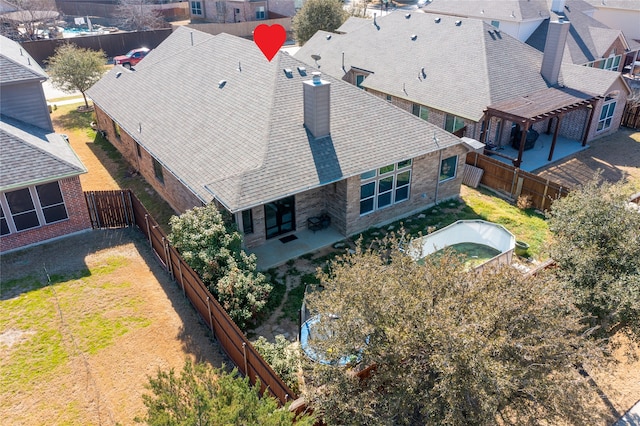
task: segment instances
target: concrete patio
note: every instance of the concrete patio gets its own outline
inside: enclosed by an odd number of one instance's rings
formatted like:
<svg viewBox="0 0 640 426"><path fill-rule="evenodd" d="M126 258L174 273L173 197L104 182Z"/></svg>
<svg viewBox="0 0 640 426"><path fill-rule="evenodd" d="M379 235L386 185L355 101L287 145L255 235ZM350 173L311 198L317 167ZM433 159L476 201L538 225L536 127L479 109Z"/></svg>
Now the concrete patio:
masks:
<svg viewBox="0 0 640 426"><path fill-rule="evenodd" d="M268 269L285 263L289 260L331 245L347 238L332 227L313 232L313 231L306 229L293 233L296 239L285 243L278 238L274 238L262 245L253 249L248 249L247 252L255 254L257 258L257 269L263 271Z"/></svg>
<svg viewBox="0 0 640 426"><path fill-rule="evenodd" d="M548 158L553 138L553 134L547 134L541 133L537 139L533 148L523 152L521 169L525 171L530 172L549 165L578 152L588 148L589 144L583 147L580 141L561 137L557 138L552 161L548 161ZM497 148L496 153L514 158L518 158L518 151L509 145ZM513 165L512 160L494 154L493 158L511 165Z"/></svg>

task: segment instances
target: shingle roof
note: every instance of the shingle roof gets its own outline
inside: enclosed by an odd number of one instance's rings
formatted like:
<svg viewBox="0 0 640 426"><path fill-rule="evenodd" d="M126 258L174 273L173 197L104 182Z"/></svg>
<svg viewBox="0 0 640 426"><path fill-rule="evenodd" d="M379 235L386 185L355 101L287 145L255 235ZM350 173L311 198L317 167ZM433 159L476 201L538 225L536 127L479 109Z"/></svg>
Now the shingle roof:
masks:
<svg viewBox="0 0 640 426"><path fill-rule="evenodd" d="M640 0L584 0L588 3L596 8L605 8L620 9L631 10L635 11L640 10Z"/></svg>
<svg viewBox="0 0 640 426"><path fill-rule="evenodd" d="M86 173L86 169L69 145L59 134L49 133L44 130L9 118L4 116L0 116L0 149L2 153L0 160L0 190L4 191L12 188L31 185L39 182L64 178Z"/></svg>
<svg viewBox="0 0 640 426"><path fill-rule="evenodd" d="M45 72L37 63L18 43L3 36L0 36L0 85L21 82L31 80L38 80L43 81L48 78Z"/></svg>
<svg viewBox="0 0 640 426"><path fill-rule="evenodd" d="M563 16L567 18L571 24L563 57L563 61L578 64L584 64L602 58L618 38L625 40L621 30L612 29L582 12L580 6L585 6L585 1L579 1L568 1ZM547 19L535 30L526 42L529 45L542 52L544 48L550 19ZM552 19L557 19L558 15L552 13Z"/></svg>
<svg viewBox="0 0 640 426"><path fill-rule="evenodd" d="M427 13L435 13L447 15L470 17L481 19L490 19L504 21L518 22L539 19L549 17L549 7L546 0L437 0L433 0L421 9Z"/></svg>
<svg viewBox="0 0 640 426"><path fill-rule="evenodd" d="M294 56L313 65L310 54L318 54L322 57L318 62L322 71L340 79L352 67L373 71L364 81L362 86L479 122L486 106L508 99L548 88L540 73L542 54L503 32L496 34L493 27L480 20L418 13L406 18L404 14L394 12L377 19L379 30L372 23L345 34L325 38L329 33L318 31ZM567 64L563 64L559 80L566 85L585 81L598 90L605 86L610 87L618 76L614 73L602 74L591 68ZM604 94L588 88L587 93L598 95ZM421 77L421 67L425 67L426 79ZM342 67L342 51L344 55L344 71Z"/></svg>
<svg viewBox="0 0 640 426"><path fill-rule="evenodd" d="M458 138L351 85L323 74L323 79L331 83L331 137L317 141L309 137L303 125L303 81L311 80L310 67L280 51L269 63L253 42L225 34L214 36L180 27L141 62L135 72L116 67L87 92L95 104L111 117L146 150L205 202L210 202L214 196L230 210L234 212L356 175L381 166L438 150L433 140L435 133L440 149L461 143ZM297 66L307 67L309 74L302 77ZM124 102L121 94L136 92ZM283 69L292 70L288 78ZM227 81L221 89L221 80Z"/></svg>
<svg viewBox="0 0 640 426"><path fill-rule="evenodd" d="M341 33L348 33L365 25L370 25L372 22L372 20L358 17L351 16L334 32Z"/></svg>

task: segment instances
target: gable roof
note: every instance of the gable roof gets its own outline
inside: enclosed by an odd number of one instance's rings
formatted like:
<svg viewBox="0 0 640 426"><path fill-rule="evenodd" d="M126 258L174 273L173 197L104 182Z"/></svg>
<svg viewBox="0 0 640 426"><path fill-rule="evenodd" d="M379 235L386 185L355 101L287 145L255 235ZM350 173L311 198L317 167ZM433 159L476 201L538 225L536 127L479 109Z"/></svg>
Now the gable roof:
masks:
<svg viewBox="0 0 640 426"><path fill-rule="evenodd" d="M432 0L423 6L422 10L427 13L434 13L446 15L470 17L481 19L490 19L504 21L518 22L548 18L549 16L549 7L546 0L528 0L526 1L516 0Z"/></svg>
<svg viewBox="0 0 640 426"><path fill-rule="evenodd" d="M0 85L24 82L34 80L43 81L49 78L44 71L30 55L16 42L4 36L0 36Z"/></svg>
<svg viewBox="0 0 640 426"><path fill-rule="evenodd" d="M17 121L4 116L0 116L0 148L2 152L2 157L0 163L0 190L5 191L14 188L27 186L43 182L57 180L86 173L87 170L70 146L61 135L48 132L40 128Z"/></svg>
<svg viewBox="0 0 640 426"><path fill-rule="evenodd" d="M557 19L560 15L570 21L570 28L564 52L563 61L578 64L584 64L604 57L618 38L628 48L625 38L620 30L610 28L599 21L590 17L581 10L580 6L586 4L583 0L575 1L568 0L563 15L552 13L552 18ZM542 52L544 48L550 19L546 19L532 34L526 41L527 44ZM620 54L625 52L617 52Z"/></svg>
<svg viewBox="0 0 640 426"><path fill-rule="evenodd" d="M486 106L508 99L549 88L540 73L543 54L503 32L496 33L494 28L481 20L417 13L409 17L395 12L377 19L379 30L371 23L343 35L333 34L329 40L326 32L317 32L294 56L311 64L311 53L322 56L318 63L320 70L341 79L352 67L373 72L362 82L364 87L478 122L482 117ZM582 91L595 96L603 94L619 76L611 72L597 73L591 68L563 63L559 81L565 85L579 84ZM582 88L587 81L592 88ZM421 77L423 66L427 78ZM344 70L342 66L342 52L344 52Z"/></svg>
<svg viewBox="0 0 640 426"><path fill-rule="evenodd" d="M640 7L638 0L584 0L588 3L594 7L599 9L602 8L621 9L625 10L638 11Z"/></svg>
<svg viewBox="0 0 640 426"><path fill-rule="evenodd" d="M204 202L211 202L214 197L233 213L353 176L382 166L462 143L458 138L388 103L349 84L324 74L321 78L331 83L331 137L320 139L311 138L303 125L303 81L311 80L310 67L281 51L269 63L253 42L226 34L212 35L181 27L155 49L131 72L117 65L87 92L96 104L170 172ZM138 93L122 103L122 93ZM308 67L303 76L297 67Z"/></svg>

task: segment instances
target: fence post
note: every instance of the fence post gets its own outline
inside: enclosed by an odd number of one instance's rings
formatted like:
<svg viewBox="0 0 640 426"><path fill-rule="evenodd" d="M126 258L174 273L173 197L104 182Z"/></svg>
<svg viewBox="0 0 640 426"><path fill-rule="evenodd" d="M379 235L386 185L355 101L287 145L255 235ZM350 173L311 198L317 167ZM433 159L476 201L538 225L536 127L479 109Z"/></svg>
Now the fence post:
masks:
<svg viewBox="0 0 640 426"><path fill-rule="evenodd" d="M516 184L517 177L519 168L515 168L513 173L512 184L510 194L511 197L514 198L514 188Z"/></svg>
<svg viewBox="0 0 640 426"><path fill-rule="evenodd" d="M215 330L213 325L212 316L210 305L210 298L211 297L207 296L207 305L209 317L210 326L214 340L216 337Z"/></svg>
<svg viewBox="0 0 640 426"><path fill-rule="evenodd" d="M152 247L152 242L150 229L149 225L148 214L145 214L145 218L146 228L147 230L150 247Z"/></svg>
<svg viewBox="0 0 640 426"><path fill-rule="evenodd" d="M547 177L543 194L541 207L540 208L541 211L544 211L544 207L545 207L547 192L548 194L549 182L550 182L548 178Z"/></svg>
<svg viewBox="0 0 640 426"><path fill-rule="evenodd" d="M514 196L514 199L517 199L521 195L524 178L519 176L517 179L517 184Z"/></svg>
<svg viewBox="0 0 640 426"><path fill-rule="evenodd" d="M129 203L129 207L131 210L131 217L132 225L136 225L136 222L135 213L133 209L133 204L131 196L132 193L130 189L127 192Z"/></svg>
<svg viewBox="0 0 640 426"><path fill-rule="evenodd" d="M244 362L245 376L248 376L248 368L246 350L246 342L244 342L242 343Z"/></svg>
<svg viewBox="0 0 640 426"><path fill-rule="evenodd" d="M474 161L474 167L477 167L477 164L479 155L476 151L476 153L473 154L475 154Z"/></svg>

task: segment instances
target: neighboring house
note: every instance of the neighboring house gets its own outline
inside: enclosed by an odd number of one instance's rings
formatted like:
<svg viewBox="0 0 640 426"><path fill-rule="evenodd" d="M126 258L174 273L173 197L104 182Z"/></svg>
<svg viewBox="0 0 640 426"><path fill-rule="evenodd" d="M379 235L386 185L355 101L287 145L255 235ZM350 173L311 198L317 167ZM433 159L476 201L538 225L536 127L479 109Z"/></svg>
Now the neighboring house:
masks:
<svg viewBox="0 0 640 426"><path fill-rule="evenodd" d="M540 51L544 49L549 22L561 16L570 22L571 26L567 39L563 60L571 63L618 71L622 71L623 66L631 62L640 48L640 44L626 38L621 28L617 26L610 26L593 18L594 7L583 0L434 0L423 7L423 12L479 19L528 44ZM640 27L640 19L635 23Z"/></svg>
<svg viewBox="0 0 640 426"><path fill-rule="evenodd" d="M0 162L0 252L6 251L92 228L79 177L87 171L62 135L54 133L41 83L47 79L47 75L19 44L0 36L0 146L2 158Z"/></svg>
<svg viewBox="0 0 640 426"><path fill-rule="evenodd" d="M466 136L499 146L508 144L513 136L512 126L531 127L538 132L551 133L586 144L590 140L617 131L630 89L620 74L561 62L569 24L554 22L552 26L563 30L554 32L546 55L480 20L420 13L408 14L394 12L373 21L357 19L338 29L351 28L345 35L318 31L294 56L332 76L349 82L459 136ZM520 104L530 96L534 97L528 102L533 106L527 111L512 111L507 103ZM515 164L520 165L522 157L521 151ZM504 113L496 116L498 109ZM553 129L560 123L557 132Z"/></svg>
<svg viewBox="0 0 640 426"><path fill-rule="evenodd" d="M112 143L177 212L211 203L232 214L244 236L247 248L257 247L269 240L314 227L313 218L325 217L334 229L346 236L421 210L437 202L458 196L468 147L456 137L340 80L325 74L314 76L311 68L281 51L269 62L252 41L224 34L214 36L186 28L178 28L167 40L150 53L134 72L116 66L87 92L96 106L97 123ZM132 91L140 95L122 103L122 94ZM180 84L165 85L179 74Z"/></svg>
<svg viewBox="0 0 640 426"><path fill-rule="evenodd" d="M640 0L584 0L595 8L592 17L612 28L621 29L627 38L640 42Z"/></svg>
<svg viewBox="0 0 640 426"><path fill-rule="evenodd" d="M203 21L217 23L234 23L250 21L257 21L286 16L293 16L295 13L294 0L289 0L190 0L191 19L194 21Z"/></svg>

